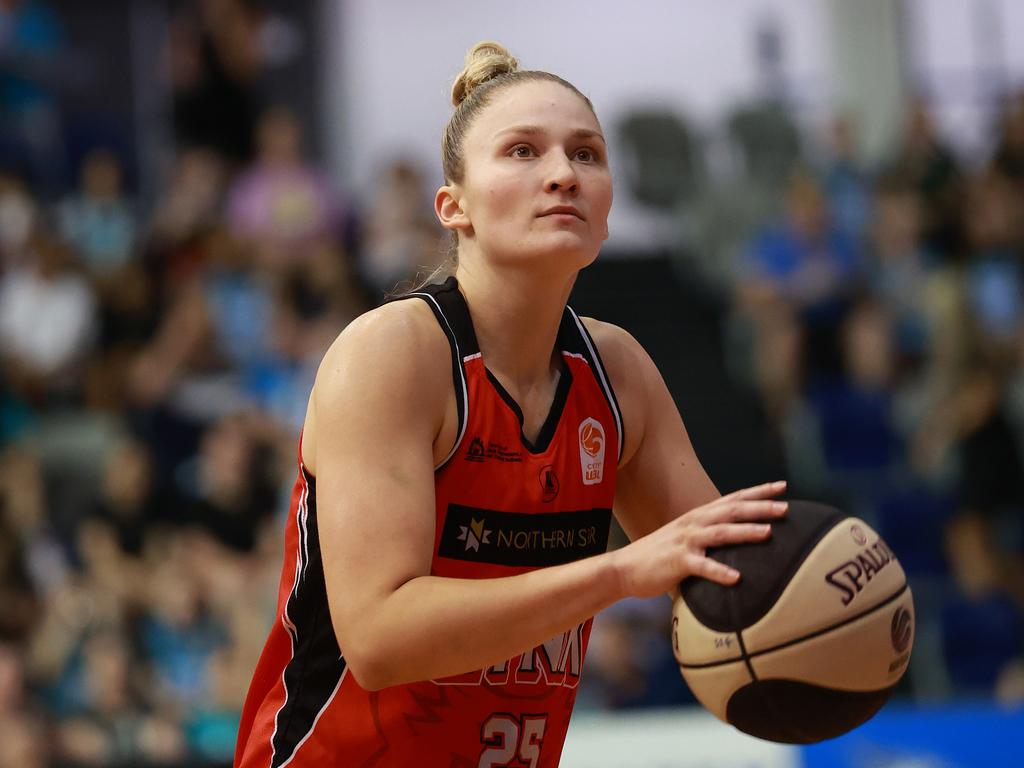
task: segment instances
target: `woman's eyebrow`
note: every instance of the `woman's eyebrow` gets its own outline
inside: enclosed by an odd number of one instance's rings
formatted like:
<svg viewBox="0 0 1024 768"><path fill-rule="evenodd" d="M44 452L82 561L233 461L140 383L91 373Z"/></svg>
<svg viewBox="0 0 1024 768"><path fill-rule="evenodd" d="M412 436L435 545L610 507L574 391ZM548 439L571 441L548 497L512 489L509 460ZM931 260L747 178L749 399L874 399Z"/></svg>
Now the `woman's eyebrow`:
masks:
<svg viewBox="0 0 1024 768"><path fill-rule="evenodd" d="M496 132L495 137L500 137L506 134L527 135L535 135L544 134L548 131L540 126L532 125L520 125L507 127ZM571 132L571 138L582 139L598 138L603 142L606 140L598 130L583 128L578 128Z"/></svg>

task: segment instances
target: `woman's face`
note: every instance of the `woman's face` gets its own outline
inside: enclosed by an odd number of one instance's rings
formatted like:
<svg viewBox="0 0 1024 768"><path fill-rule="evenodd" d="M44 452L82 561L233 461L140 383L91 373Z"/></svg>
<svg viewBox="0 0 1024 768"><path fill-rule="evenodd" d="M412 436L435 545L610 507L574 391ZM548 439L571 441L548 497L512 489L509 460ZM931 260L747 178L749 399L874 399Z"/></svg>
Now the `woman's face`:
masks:
<svg viewBox="0 0 1024 768"><path fill-rule="evenodd" d="M592 262L608 235L607 219L613 196L606 147L597 119L584 101L575 93L556 82L534 81L514 85L495 93L491 102L479 113L464 137L464 176L462 182L449 187L462 213L454 225L441 221L460 233L460 260L478 253L506 265L534 265L539 260L558 271L575 271Z"/></svg>

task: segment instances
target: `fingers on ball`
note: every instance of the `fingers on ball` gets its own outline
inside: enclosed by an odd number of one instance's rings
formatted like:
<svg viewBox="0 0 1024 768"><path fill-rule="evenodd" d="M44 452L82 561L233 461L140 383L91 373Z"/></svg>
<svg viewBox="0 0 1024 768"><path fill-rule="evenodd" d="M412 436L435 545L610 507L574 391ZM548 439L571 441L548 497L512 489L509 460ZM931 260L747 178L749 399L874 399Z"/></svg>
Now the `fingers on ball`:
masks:
<svg viewBox="0 0 1024 768"><path fill-rule="evenodd" d="M723 513L726 519L737 521L755 520L766 517L779 517L784 515L788 509L788 503L769 500L759 500L757 501L745 501L733 502Z"/></svg>
<svg viewBox="0 0 1024 768"><path fill-rule="evenodd" d="M787 486L787 481L783 480L779 480L741 489L723 497L729 499L733 498L748 499L762 498L766 496L773 496L783 492Z"/></svg>
<svg viewBox="0 0 1024 768"><path fill-rule="evenodd" d="M708 526L700 537L700 543L704 546L709 547L763 540L770 535L771 528L770 524L754 523L723 523L716 525Z"/></svg>
<svg viewBox="0 0 1024 768"><path fill-rule="evenodd" d="M700 576L707 579L727 586L734 584L740 580L740 573L736 570L714 559L705 557L703 558L699 568L695 570L694 575Z"/></svg>

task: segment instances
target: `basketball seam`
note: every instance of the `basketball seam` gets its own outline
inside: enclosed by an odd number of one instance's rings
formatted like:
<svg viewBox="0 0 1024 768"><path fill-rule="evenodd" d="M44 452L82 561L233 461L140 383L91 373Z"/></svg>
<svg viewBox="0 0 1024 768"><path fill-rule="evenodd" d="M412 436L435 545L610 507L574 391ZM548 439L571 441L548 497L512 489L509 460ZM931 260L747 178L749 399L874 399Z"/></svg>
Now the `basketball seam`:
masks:
<svg viewBox="0 0 1024 768"><path fill-rule="evenodd" d="M758 678L750 661L751 657L748 653L742 637L742 633L738 631L736 633L742 656L741 656L747 668L753 682L757 682Z"/></svg>
<svg viewBox="0 0 1024 768"><path fill-rule="evenodd" d="M743 655L735 658L700 664L691 664L679 663L680 669L705 669L732 663L742 660L748 664L750 659L800 643L844 626L888 605L903 595L909 587L909 583L905 582L894 594L870 608L840 622L780 644L748 654L742 640L741 633L737 632Z"/></svg>

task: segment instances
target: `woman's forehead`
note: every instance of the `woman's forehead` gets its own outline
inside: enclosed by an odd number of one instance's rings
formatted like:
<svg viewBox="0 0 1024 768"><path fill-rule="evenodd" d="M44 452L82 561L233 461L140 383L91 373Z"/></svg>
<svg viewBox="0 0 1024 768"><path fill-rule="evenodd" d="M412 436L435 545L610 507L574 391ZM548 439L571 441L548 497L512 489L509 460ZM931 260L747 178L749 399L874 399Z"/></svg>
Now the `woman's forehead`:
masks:
<svg viewBox="0 0 1024 768"><path fill-rule="evenodd" d="M488 143L518 128L531 128L535 132L561 133L586 131L600 133L600 126L592 110L580 95L559 83L551 81L531 81L504 88L494 94L489 104L482 110L470 131L477 141Z"/></svg>

